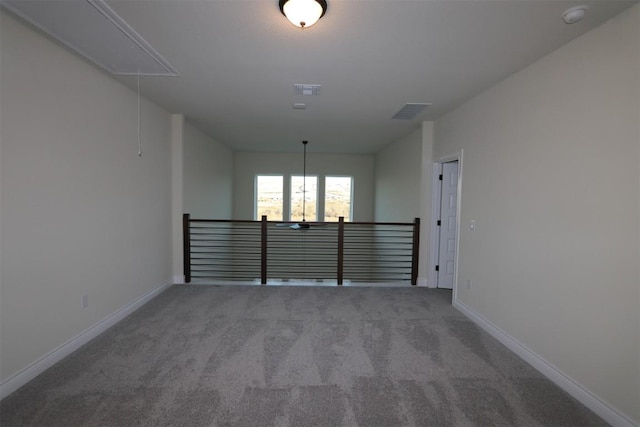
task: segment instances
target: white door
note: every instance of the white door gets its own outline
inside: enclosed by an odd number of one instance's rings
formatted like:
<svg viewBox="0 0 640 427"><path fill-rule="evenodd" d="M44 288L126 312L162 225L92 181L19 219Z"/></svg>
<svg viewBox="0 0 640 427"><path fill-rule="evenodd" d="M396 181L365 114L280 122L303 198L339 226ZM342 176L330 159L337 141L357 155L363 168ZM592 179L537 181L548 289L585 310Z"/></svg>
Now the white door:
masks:
<svg viewBox="0 0 640 427"><path fill-rule="evenodd" d="M439 244L437 282L437 288L453 289L454 280L454 276L457 223L457 198L458 176L458 161L443 163L442 178L442 186L440 210Z"/></svg>

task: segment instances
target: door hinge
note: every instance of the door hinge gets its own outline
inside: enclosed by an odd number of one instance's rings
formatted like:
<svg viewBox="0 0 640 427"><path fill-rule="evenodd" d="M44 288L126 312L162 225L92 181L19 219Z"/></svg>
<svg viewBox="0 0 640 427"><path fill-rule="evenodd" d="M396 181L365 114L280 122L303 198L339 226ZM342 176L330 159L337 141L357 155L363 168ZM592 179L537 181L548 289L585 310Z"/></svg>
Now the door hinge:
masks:
<svg viewBox="0 0 640 427"><path fill-rule="evenodd" d="M443 174L440 174L439 176L439 180L442 181L443 179Z"/></svg>
<svg viewBox="0 0 640 427"><path fill-rule="evenodd" d="M438 220L437 222L437 226L441 226L441 220Z"/></svg>
<svg viewBox="0 0 640 427"><path fill-rule="evenodd" d="M435 268L435 271L439 271L439 266L438 264Z"/></svg>

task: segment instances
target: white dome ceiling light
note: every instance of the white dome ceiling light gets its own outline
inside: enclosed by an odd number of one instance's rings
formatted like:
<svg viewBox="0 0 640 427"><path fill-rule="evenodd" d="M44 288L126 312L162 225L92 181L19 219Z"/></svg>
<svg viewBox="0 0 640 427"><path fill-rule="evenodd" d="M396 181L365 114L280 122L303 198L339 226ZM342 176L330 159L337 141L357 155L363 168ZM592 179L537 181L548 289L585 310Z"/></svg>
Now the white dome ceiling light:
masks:
<svg viewBox="0 0 640 427"><path fill-rule="evenodd" d="M577 22L583 19L589 7L585 5L581 5L570 8L563 12L562 18L566 24L572 24Z"/></svg>
<svg viewBox="0 0 640 427"><path fill-rule="evenodd" d="M279 6L281 11L293 25L304 29L313 25L326 13L327 7L326 0L279 0Z"/></svg>

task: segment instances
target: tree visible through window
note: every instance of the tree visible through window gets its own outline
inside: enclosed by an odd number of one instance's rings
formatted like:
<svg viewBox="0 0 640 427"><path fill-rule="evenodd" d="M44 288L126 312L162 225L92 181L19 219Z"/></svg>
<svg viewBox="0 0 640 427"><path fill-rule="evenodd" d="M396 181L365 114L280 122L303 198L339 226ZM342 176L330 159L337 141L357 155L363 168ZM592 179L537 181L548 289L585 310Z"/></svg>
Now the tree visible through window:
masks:
<svg viewBox="0 0 640 427"><path fill-rule="evenodd" d="M325 210L324 221L329 222L334 221L338 221L341 216L347 221L351 221L352 209L352 177L327 176L325 179Z"/></svg>
<svg viewBox="0 0 640 427"><path fill-rule="evenodd" d="M284 201L283 192L283 175L258 175L256 178L256 219L260 220L263 215L266 215L268 220L273 221L283 221L283 205Z"/></svg>

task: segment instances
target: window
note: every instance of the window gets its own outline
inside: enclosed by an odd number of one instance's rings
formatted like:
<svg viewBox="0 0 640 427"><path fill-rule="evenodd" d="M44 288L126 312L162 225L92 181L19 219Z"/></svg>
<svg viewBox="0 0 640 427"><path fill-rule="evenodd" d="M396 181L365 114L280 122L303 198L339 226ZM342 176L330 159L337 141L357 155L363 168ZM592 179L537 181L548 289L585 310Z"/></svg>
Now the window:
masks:
<svg viewBox="0 0 640 427"><path fill-rule="evenodd" d="M347 221L351 221L352 203L352 177L327 176L325 179L325 207L324 221L328 222L335 221L337 222L341 216Z"/></svg>
<svg viewBox="0 0 640 427"><path fill-rule="evenodd" d="M284 201L283 192L283 175L258 175L256 178L256 220L260 220L263 215L266 215L268 220L273 221L283 221L283 205Z"/></svg>
<svg viewBox="0 0 640 427"><path fill-rule="evenodd" d="M318 180L318 176L306 176L306 184L303 176L297 176L295 175L291 177L291 190L290 221L301 221L303 218L303 209L305 210L305 221L317 221L317 206L318 190L317 186Z"/></svg>
<svg viewBox="0 0 640 427"><path fill-rule="evenodd" d="M303 220L303 207L305 212L305 220L311 222L319 221L330 222L337 222L341 216L347 221L353 221L353 176L327 176L307 175L305 184L303 175L283 175L257 175L255 181L255 194L254 205L255 219L260 221L262 216L266 214L268 221L288 221L297 222ZM285 186L285 181L289 181L289 186Z"/></svg>

